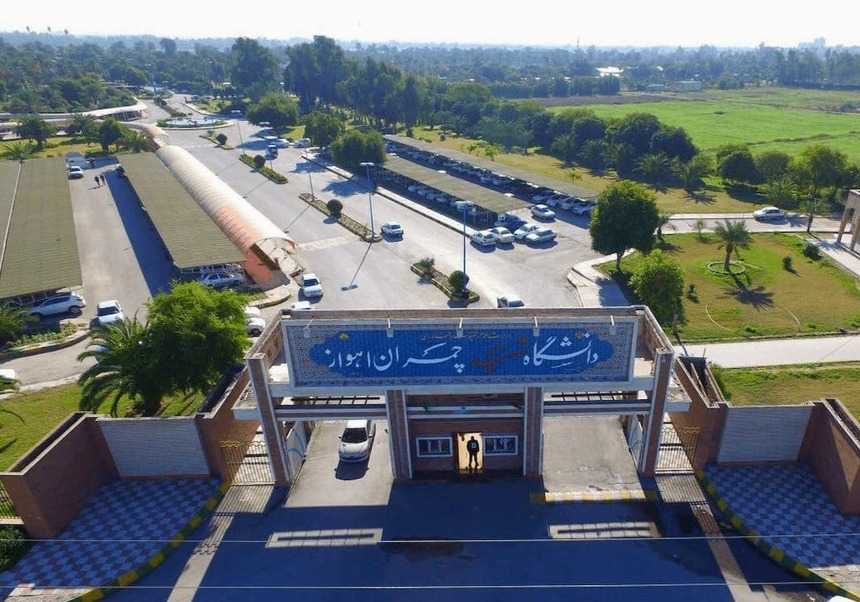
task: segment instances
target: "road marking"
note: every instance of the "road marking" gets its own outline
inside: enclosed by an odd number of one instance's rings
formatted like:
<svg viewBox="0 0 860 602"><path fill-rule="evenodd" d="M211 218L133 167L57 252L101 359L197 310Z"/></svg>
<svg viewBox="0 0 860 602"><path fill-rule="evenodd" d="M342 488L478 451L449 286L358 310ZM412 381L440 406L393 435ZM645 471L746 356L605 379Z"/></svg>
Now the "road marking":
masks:
<svg viewBox="0 0 860 602"><path fill-rule="evenodd" d="M299 246L300 251L305 250L305 251L312 250L322 250L344 245L355 240L355 237L340 236L331 238L318 240L307 243L300 243Z"/></svg>
<svg viewBox="0 0 860 602"><path fill-rule="evenodd" d="M374 529L339 529L319 530L276 532L271 535L266 545L267 548L293 547L325 547L371 545L380 543L382 535L382 528Z"/></svg>

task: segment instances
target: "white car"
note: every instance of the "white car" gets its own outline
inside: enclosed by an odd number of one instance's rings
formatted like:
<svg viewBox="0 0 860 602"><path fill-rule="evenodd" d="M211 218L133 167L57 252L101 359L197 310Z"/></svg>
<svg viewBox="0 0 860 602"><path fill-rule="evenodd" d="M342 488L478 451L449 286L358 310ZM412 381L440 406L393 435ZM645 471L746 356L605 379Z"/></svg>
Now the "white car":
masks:
<svg viewBox="0 0 860 602"><path fill-rule="evenodd" d="M497 243L502 244L509 244L514 242L515 238L513 234L506 228L501 226L497 226L489 229L488 231L495 235Z"/></svg>
<svg viewBox="0 0 860 602"><path fill-rule="evenodd" d="M572 209L573 213L577 215L590 215L591 212L596 205L596 202L592 200L593 201L585 201L584 203L580 203Z"/></svg>
<svg viewBox="0 0 860 602"><path fill-rule="evenodd" d="M542 226L531 222L527 222L521 226L514 231L514 236L516 240L525 240L528 234L530 234Z"/></svg>
<svg viewBox="0 0 860 602"><path fill-rule="evenodd" d="M551 241L555 239L558 234L550 228L540 227L525 237L525 242L528 244L538 244Z"/></svg>
<svg viewBox="0 0 860 602"><path fill-rule="evenodd" d="M224 271L205 272L198 277L197 281L205 285L217 288L232 286L238 286L244 284L244 277L240 274Z"/></svg>
<svg viewBox="0 0 860 602"><path fill-rule="evenodd" d="M785 213L780 209L774 206L767 206L753 212L753 217L757 220L761 221L774 220L780 220L786 217Z"/></svg>
<svg viewBox="0 0 860 602"><path fill-rule="evenodd" d="M246 317L246 331L250 336L255 337L259 336L262 333L266 326L266 321L261 317Z"/></svg>
<svg viewBox="0 0 860 602"><path fill-rule="evenodd" d="M556 213L547 206L543 204L539 204L531 207L531 214L535 217L539 219L546 220L554 220Z"/></svg>
<svg viewBox="0 0 860 602"><path fill-rule="evenodd" d="M339 457L342 461L349 462L361 462L368 458L375 434L375 423L371 420L348 420L345 428L340 437Z"/></svg>
<svg viewBox="0 0 860 602"><path fill-rule="evenodd" d="M481 231L477 231L472 234L471 237L472 242L479 246L495 246L497 242L495 234L488 230Z"/></svg>
<svg viewBox="0 0 860 602"><path fill-rule="evenodd" d="M118 301L114 299L100 302L97 304L96 313L96 318L98 325L104 327L116 322L120 322L125 318L121 307Z"/></svg>
<svg viewBox="0 0 860 602"><path fill-rule="evenodd" d="M84 177L84 172L80 166L70 166L68 169L68 175L69 179L80 179Z"/></svg>
<svg viewBox="0 0 860 602"><path fill-rule="evenodd" d="M393 237L402 237L404 233L402 226L396 222L385 222L381 227L382 234L387 235Z"/></svg>
<svg viewBox="0 0 860 602"><path fill-rule="evenodd" d="M305 273L302 278L302 284L301 291L305 298L319 298L323 296L323 291L321 283L318 277L313 273Z"/></svg>
<svg viewBox="0 0 860 602"><path fill-rule="evenodd" d="M68 313L75 315L80 315L84 307L86 307L86 302L83 296L77 293L67 293L47 298L30 304L26 311L30 315L40 318Z"/></svg>

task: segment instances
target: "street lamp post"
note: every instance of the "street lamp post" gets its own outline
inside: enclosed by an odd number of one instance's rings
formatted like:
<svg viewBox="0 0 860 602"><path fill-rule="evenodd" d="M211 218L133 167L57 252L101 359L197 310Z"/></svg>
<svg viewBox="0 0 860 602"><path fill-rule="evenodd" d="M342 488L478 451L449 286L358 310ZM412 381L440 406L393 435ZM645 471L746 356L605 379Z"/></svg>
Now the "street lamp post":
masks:
<svg viewBox="0 0 860 602"><path fill-rule="evenodd" d="M315 200L314 199L313 187L312 182L311 174L312 173L308 172L310 195L311 201Z"/></svg>
<svg viewBox="0 0 860 602"><path fill-rule="evenodd" d="M375 234L372 198L373 187L370 175L370 168L375 166L375 162L361 162L359 166L365 167L368 184L369 207L370 213L370 242L373 242Z"/></svg>
<svg viewBox="0 0 860 602"><path fill-rule="evenodd" d="M466 298L466 294L467 286L468 279L466 271L466 258L467 242L466 219L466 214L467 210L466 206L462 206L463 214L463 280L463 290L462 292L464 300Z"/></svg>
<svg viewBox="0 0 860 602"><path fill-rule="evenodd" d="M242 154L245 155L245 149L241 130L240 121L239 117L241 116L241 111L237 110L232 110L231 113L236 119L237 130L238 130L240 141L240 145L242 149Z"/></svg>

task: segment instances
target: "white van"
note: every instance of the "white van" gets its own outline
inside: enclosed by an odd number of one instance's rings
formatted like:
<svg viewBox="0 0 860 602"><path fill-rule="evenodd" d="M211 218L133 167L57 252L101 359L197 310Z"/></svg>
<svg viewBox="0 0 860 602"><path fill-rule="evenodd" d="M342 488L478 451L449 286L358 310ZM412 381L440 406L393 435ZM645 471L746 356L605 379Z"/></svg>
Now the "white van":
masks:
<svg viewBox="0 0 860 602"><path fill-rule="evenodd" d="M306 148L310 146L312 141L308 138L301 138L295 142L295 147L298 148Z"/></svg>
<svg viewBox="0 0 860 602"><path fill-rule="evenodd" d="M344 430L340 437L339 456L342 461L349 462L360 462L366 460L368 457L375 433L375 423L371 420L348 420Z"/></svg>

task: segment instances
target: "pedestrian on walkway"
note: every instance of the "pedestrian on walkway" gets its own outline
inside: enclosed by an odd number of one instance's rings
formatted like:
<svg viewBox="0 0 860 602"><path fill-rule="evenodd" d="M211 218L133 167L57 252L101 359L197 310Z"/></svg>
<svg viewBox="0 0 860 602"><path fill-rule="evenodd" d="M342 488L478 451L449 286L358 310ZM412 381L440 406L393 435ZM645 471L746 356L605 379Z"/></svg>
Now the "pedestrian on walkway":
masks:
<svg viewBox="0 0 860 602"><path fill-rule="evenodd" d="M102 174L99 176L102 184L106 184L105 176Z"/></svg>
<svg viewBox="0 0 860 602"><path fill-rule="evenodd" d="M97 187L101 187L101 183L98 175L95 176L95 181L97 185Z"/></svg>
<svg viewBox="0 0 860 602"><path fill-rule="evenodd" d="M480 445L473 435L467 443L466 447L469 455L468 467L471 472L473 463L474 462L476 470L480 468L478 461L478 454L480 450Z"/></svg>

